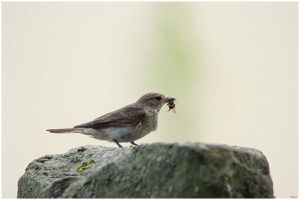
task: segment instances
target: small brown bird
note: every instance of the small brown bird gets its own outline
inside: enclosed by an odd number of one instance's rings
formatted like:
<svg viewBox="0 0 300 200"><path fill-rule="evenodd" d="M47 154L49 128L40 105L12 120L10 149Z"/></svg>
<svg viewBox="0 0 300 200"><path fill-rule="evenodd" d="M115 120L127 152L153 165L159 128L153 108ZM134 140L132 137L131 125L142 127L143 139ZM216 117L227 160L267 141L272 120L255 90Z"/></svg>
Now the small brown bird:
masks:
<svg viewBox="0 0 300 200"><path fill-rule="evenodd" d="M118 142L129 142L134 145L138 145L134 142L143 137L153 131L157 130L157 124L158 114L160 110L165 103L173 105L169 109L175 108L175 103L174 105L175 98L171 97L165 97L164 95L157 93L147 93L140 98L134 103L131 104L112 112L106 114L90 122L75 126L74 128L52 129L46 130L52 133L80 133L91 136L96 139L103 140L111 141L116 143L119 147L123 147Z"/></svg>

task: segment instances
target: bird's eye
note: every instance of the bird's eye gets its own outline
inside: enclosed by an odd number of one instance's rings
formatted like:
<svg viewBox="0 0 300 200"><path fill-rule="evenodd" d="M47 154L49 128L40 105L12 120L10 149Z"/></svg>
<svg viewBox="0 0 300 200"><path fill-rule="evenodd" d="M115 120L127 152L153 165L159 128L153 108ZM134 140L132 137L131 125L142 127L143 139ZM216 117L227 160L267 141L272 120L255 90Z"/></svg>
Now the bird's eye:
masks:
<svg viewBox="0 0 300 200"><path fill-rule="evenodd" d="M156 97L157 100L159 101L163 98L160 96Z"/></svg>

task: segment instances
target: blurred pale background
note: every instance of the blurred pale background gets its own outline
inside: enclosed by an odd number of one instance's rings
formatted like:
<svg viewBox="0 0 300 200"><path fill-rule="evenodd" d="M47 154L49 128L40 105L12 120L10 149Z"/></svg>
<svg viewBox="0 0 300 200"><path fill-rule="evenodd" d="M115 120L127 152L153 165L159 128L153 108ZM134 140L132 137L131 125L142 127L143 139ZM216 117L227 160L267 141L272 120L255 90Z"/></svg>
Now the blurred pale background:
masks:
<svg viewBox="0 0 300 200"><path fill-rule="evenodd" d="M297 3L110 3L99 3L3 3L3 88L2 173L3 197L16 197L18 179L32 160L46 154L64 153L71 148L89 144L108 146L116 146L111 143L100 141L78 134L57 135L48 133L44 129L70 127L90 120L134 101L146 92L158 92L179 98L176 115L166 109L161 110L158 130L138 141L138 143L167 142L193 142L220 143L257 148L263 152L269 160L276 197L288 197L298 195L297 115Z"/></svg>

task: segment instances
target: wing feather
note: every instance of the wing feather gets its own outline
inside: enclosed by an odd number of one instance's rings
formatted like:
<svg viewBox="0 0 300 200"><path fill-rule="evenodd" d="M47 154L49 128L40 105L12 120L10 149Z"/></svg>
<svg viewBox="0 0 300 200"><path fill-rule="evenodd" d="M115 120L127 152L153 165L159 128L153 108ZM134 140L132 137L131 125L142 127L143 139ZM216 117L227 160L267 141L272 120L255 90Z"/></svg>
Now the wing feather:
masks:
<svg viewBox="0 0 300 200"><path fill-rule="evenodd" d="M75 128L91 128L98 129L110 127L124 127L135 126L141 122L146 118L146 114L145 110L141 107L138 107L130 105L120 109L104 115L90 122L85 123L74 127Z"/></svg>

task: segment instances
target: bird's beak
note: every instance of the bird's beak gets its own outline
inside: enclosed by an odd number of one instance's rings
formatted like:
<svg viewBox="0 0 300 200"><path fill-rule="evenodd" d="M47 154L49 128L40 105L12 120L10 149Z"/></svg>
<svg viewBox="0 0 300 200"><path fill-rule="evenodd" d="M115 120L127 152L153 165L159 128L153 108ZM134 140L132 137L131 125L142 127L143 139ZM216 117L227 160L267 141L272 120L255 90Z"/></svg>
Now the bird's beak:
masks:
<svg viewBox="0 0 300 200"><path fill-rule="evenodd" d="M165 103L167 103L175 101L176 99L172 97L166 97L165 99Z"/></svg>

